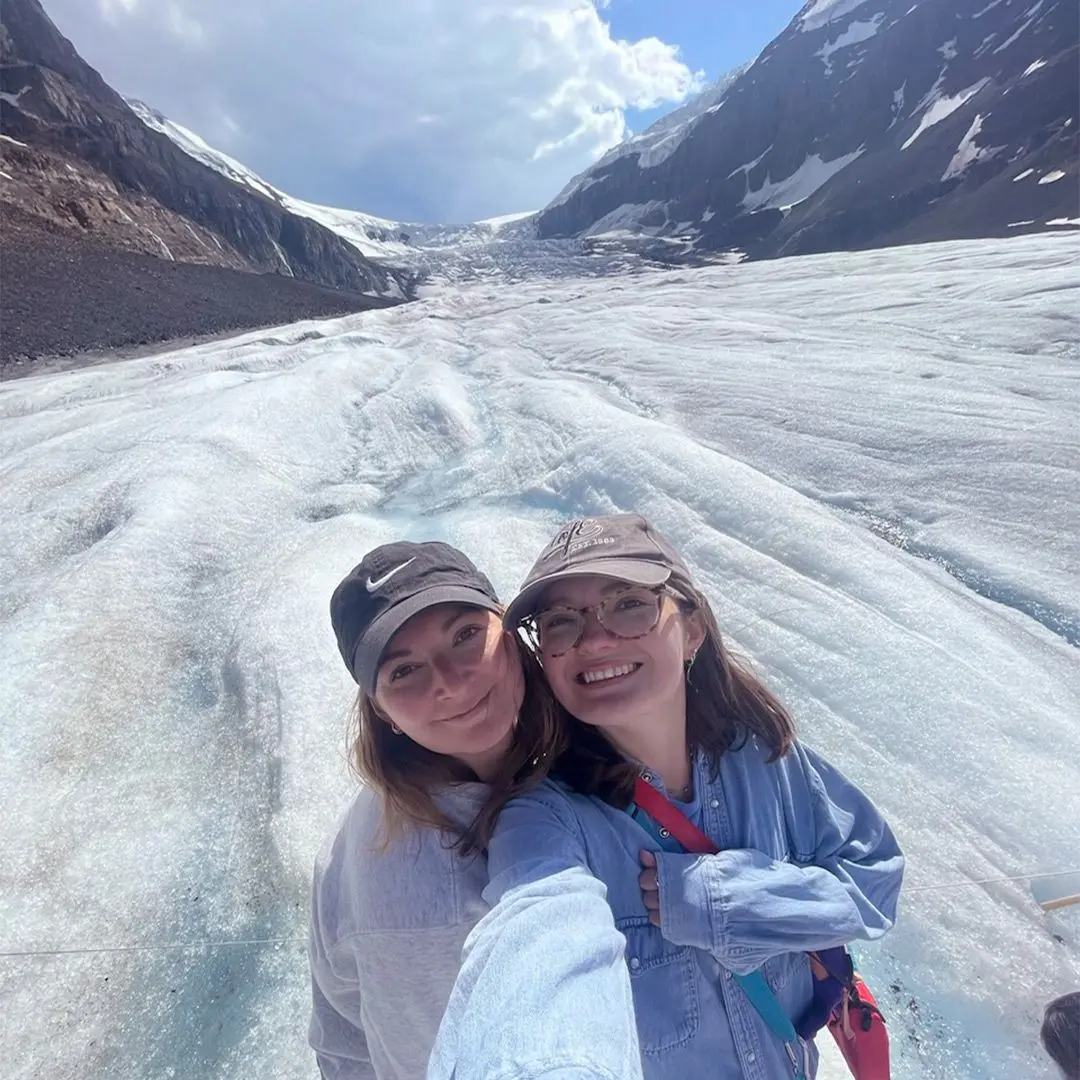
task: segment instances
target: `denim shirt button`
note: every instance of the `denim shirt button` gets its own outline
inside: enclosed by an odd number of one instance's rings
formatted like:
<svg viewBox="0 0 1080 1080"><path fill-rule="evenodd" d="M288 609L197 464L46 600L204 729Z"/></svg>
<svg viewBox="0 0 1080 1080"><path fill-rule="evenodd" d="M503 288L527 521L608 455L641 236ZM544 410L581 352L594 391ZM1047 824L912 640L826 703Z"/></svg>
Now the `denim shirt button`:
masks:
<svg viewBox="0 0 1080 1080"><path fill-rule="evenodd" d="M710 802L710 807L715 809L719 807L719 800L713 798Z"/></svg>
<svg viewBox="0 0 1080 1080"><path fill-rule="evenodd" d="M665 828L659 828L659 834L661 838L666 839L670 837L670 832Z"/></svg>
<svg viewBox="0 0 1080 1080"><path fill-rule="evenodd" d="M652 783L653 779L652 775L648 772L642 772L641 776L643 780L647 783Z"/></svg>
<svg viewBox="0 0 1080 1080"><path fill-rule="evenodd" d="M748 1063L752 1063L756 1060L756 1056L754 1052L750 1051L751 1052L747 1052L745 1056Z"/></svg>
<svg viewBox="0 0 1080 1080"><path fill-rule="evenodd" d="M632 970L637 971L640 967L640 960L636 957L632 957L629 961L629 965Z"/></svg>

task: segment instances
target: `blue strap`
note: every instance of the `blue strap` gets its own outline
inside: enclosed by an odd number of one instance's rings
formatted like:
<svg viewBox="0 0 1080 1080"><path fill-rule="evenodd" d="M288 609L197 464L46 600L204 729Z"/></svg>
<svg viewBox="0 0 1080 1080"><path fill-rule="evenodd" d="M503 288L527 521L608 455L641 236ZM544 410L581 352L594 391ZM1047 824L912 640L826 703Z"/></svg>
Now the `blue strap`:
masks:
<svg viewBox="0 0 1080 1080"><path fill-rule="evenodd" d="M761 971L757 970L745 975L731 973L763 1021L784 1045L792 1065L794 1080L808 1080L808 1070L804 1046L794 1026ZM634 802L626 810L654 839L662 848L670 852L685 852L682 846L673 836L661 837L653 819Z"/></svg>
<svg viewBox="0 0 1080 1080"><path fill-rule="evenodd" d="M798 1044L798 1036L792 1023L760 970L744 975L734 974L735 978L763 1020L782 1042Z"/></svg>

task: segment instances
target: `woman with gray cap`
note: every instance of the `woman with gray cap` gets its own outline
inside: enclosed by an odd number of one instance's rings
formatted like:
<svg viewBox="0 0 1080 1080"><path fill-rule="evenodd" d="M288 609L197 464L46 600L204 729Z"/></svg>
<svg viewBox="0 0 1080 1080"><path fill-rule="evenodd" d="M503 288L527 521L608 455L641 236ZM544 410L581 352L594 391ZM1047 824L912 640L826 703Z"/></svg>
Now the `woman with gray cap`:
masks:
<svg viewBox="0 0 1080 1080"><path fill-rule="evenodd" d="M483 850L502 802L538 783L563 744L562 725L536 661L517 634L503 629L500 604L490 581L460 552L445 544L399 542L373 549L339 584L331 600L331 619L343 661L359 687L350 764L365 783L315 864L310 941L313 1004L309 1035L323 1077L333 1080L421 1080L458 969L465 936L488 908L480 895L488 880ZM597 975L603 981L622 963L622 940L612 929Z"/></svg>
<svg viewBox="0 0 1080 1080"><path fill-rule="evenodd" d="M729 653L709 603L671 543L637 514L572 521L544 549L505 616L505 625L529 633L554 694L567 712L569 745L547 780L505 806L489 846L490 883L483 897L494 905L469 938L464 962L432 1058L431 1080L463 1076L544 1077L544 1071L501 1072L499 1063L520 1044L538 1056L546 1048L582 1075L620 1076L616 1063L596 1063L596 1034L619 1022L620 1001L598 995L578 973L590 969L613 926L624 935L645 1080L812 1080L818 1063L812 1036L843 1000L844 1039L858 1026L862 1048L874 1037L875 1079L889 1072L880 1015L849 967L848 942L879 939L894 923L904 861L889 827L870 800L826 761L797 741L790 715L763 682ZM521 994L541 995L547 990L574 1004L558 1031L543 1027L515 1004ZM501 1058L495 1057L476 1016L500 995L511 1004L501 1020ZM539 959L527 969L492 962L503 939ZM594 907L585 873L605 887L609 909Z"/></svg>

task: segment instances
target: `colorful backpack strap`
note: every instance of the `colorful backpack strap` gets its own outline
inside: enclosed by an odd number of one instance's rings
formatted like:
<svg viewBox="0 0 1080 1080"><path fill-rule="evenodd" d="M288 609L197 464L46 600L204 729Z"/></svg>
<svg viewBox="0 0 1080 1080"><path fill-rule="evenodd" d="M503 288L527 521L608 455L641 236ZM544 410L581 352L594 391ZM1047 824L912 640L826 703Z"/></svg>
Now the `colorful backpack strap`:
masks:
<svg viewBox="0 0 1080 1080"><path fill-rule="evenodd" d="M735 979L765 1023L783 1044L791 1063L795 1080L809 1080L809 1051L760 970L744 975L733 974ZM704 854L718 854L719 848L658 790L639 777L635 785L635 803L675 839L689 852Z"/></svg>
<svg viewBox="0 0 1080 1080"><path fill-rule="evenodd" d="M810 1071L808 1042L823 1028L828 1028L856 1080L890 1080L890 1059L888 1034L884 1019L870 990L855 971L850 952L841 946L808 954L814 979L814 992L811 1004L795 1029L760 970L745 976L734 976L764 1022L782 1042L790 1060L795 1080L806 1080ZM691 853L716 854L720 849L658 790L639 777L636 782L634 798L637 805Z"/></svg>
<svg viewBox="0 0 1080 1080"><path fill-rule="evenodd" d="M809 1050L807 1043L800 1038L793 1025L762 973L759 969L746 975L732 974L761 1018L783 1044L792 1067L794 1080L809 1080L810 1073Z"/></svg>

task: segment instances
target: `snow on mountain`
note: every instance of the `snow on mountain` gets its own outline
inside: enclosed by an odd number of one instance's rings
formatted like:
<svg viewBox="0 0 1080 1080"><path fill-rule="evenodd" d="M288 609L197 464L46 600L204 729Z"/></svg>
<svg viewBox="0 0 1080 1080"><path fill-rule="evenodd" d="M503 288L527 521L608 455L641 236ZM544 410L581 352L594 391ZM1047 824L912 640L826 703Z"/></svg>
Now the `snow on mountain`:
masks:
<svg viewBox="0 0 1080 1080"><path fill-rule="evenodd" d="M153 256L187 267L197 265L278 275L338 290L401 299L412 286L411 276L367 259L355 247L309 218L293 214L255 178L235 162L218 161L216 171L204 167L208 151L185 132L186 149L139 118L58 30L38 0L8 0L0 10L0 125L14 150L6 156L0 203L19 217L19 258L28 258L16 286L16 305L29 304L33 321L50 318L31 295L39 271L47 278L51 240L29 241L26 230L45 229L76 245L91 239L95 250ZM114 270L128 263L102 255ZM201 273L182 270L185 281L193 282ZM259 288L248 281L247 295L254 297Z"/></svg>
<svg viewBox="0 0 1080 1080"><path fill-rule="evenodd" d="M697 95L662 117L640 134L634 135L607 151L588 169L573 177L549 205L556 206L570 198L574 193L594 182L591 175L618 160L634 158L641 169L653 168L666 160L686 137L695 121L701 117L722 107L724 96L740 75L750 67L749 62L730 71Z"/></svg>
<svg viewBox="0 0 1080 1080"><path fill-rule="evenodd" d="M795 19L799 30L805 32L817 30L832 22L840 20L858 9L865 7L869 0L812 0Z"/></svg>
<svg viewBox="0 0 1080 1080"><path fill-rule="evenodd" d="M129 106L146 125L166 135L190 156L225 176L273 200L287 210L315 221L346 239L365 255L380 258L396 258L409 253L408 226L357 211L327 207L294 198L274 187L238 161L211 146L195 133L171 120L144 103L134 99L126 99Z"/></svg>
<svg viewBox="0 0 1080 1080"><path fill-rule="evenodd" d="M427 300L361 316L284 327L151 357L0 384L0 715L7 721L0 767L1 1058L12 1080L315 1077L304 1036L310 1000L305 943L312 858L353 787L342 749L353 686L340 664L326 612L331 588L368 547L400 536L462 545L508 596L561 519L620 510L642 510L673 536L715 604L721 627L792 709L801 733L883 806L909 859L899 925L880 943L858 947L859 965L888 1015L895 1080L1055 1080L1036 1036L1043 1002L1080 984L1080 909L1042 913L1022 876L1080 867L1080 760L1073 750L1080 707L1080 551L1075 543L1080 491L1075 439L1080 242L1055 235L791 259L738 266L434 289Z"/></svg>
<svg viewBox="0 0 1080 1080"><path fill-rule="evenodd" d="M972 236L1002 235L1019 218L1040 224L1080 214L1080 137L1076 90L1080 82L1080 29L1077 4L1058 0L952 0L948 3L911 0L811 0L755 61L715 93L684 105L689 122L664 122L606 155L565 189L536 219L540 237L591 236L616 219L621 230L679 242L696 251L738 250L760 257ZM1074 181L1070 185L1014 188L1008 177L1026 166L1046 173L1057 168Z"/></svg>
<svg viewBox="0 0 1080 1080"><path fill-rule="evenodd" d="M138 100L128 99L128 104L149 127L166 135L189 155L237 183L242 184L273 200L291 212L315 221L348 241L365 255L392 263L423 267L432 262L432 256L441 251L486 243L507 233L508 226L519 226L533 217L535 212L511 213L472 223L453 225L398 222L353 210L324 206L293 197L276 188L235 159L209 145L200 136Z"/></svg>

